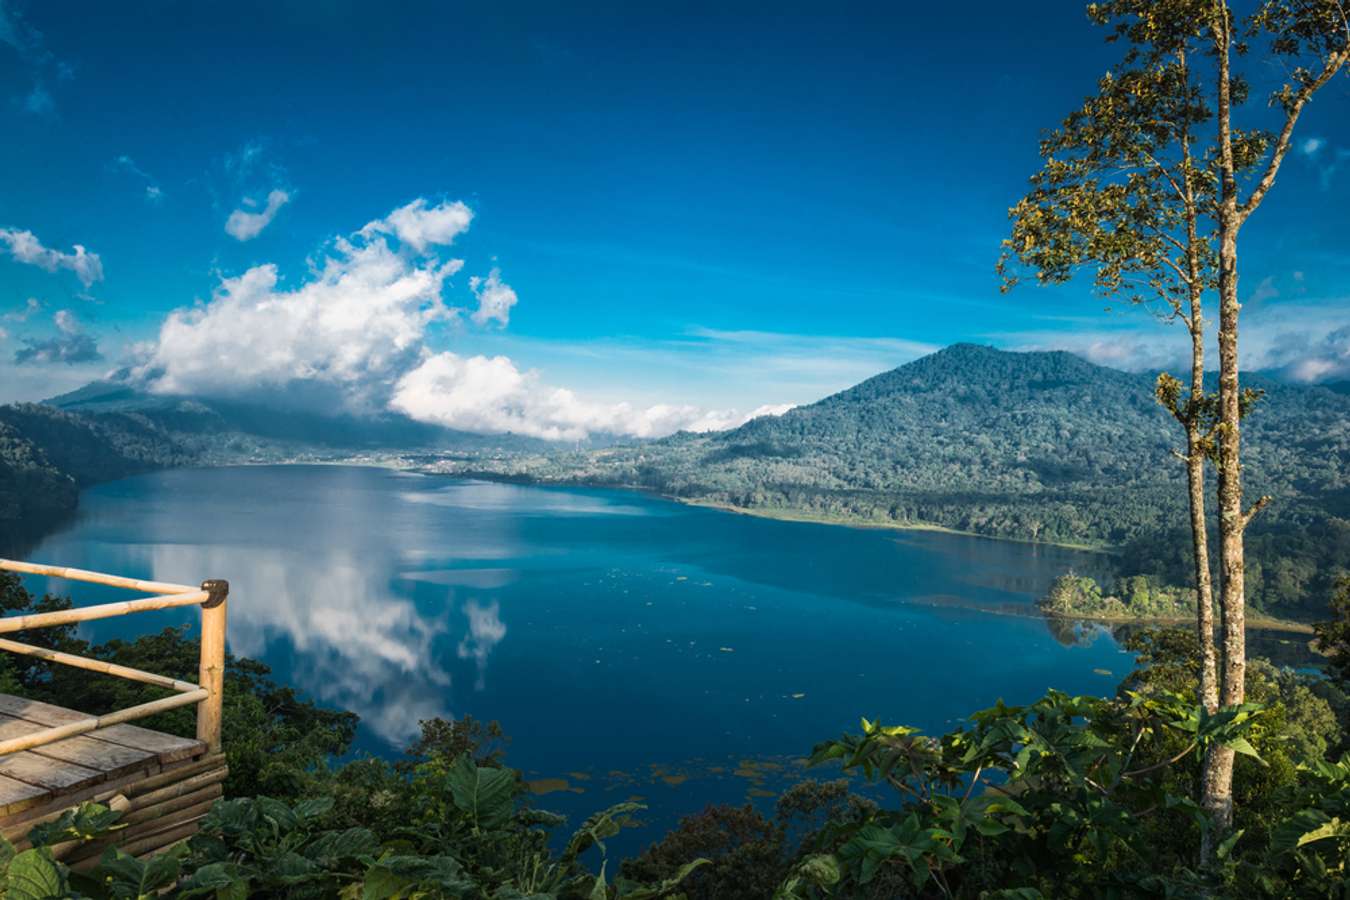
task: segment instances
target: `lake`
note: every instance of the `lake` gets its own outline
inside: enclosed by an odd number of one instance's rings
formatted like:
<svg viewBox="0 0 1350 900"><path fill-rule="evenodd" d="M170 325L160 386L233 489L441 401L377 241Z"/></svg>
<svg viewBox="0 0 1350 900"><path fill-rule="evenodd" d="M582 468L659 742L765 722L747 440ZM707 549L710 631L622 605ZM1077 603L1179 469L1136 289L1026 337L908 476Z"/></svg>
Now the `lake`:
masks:
<svg viewBox="0 0 1350 900"><path fill-rule="evenodd" d="M1075 693L1109 693L1132 663L1105 631L1091 627L1057 637L1033 609L1034 599L1066 567L1092 568L1091 556L1066 549L945 534L780 522L688 506L629 491L518 486L356 467L294 466L169 471L102 485L85 492L78 518L32 551L36 561L171 581L230 580L229 645L233 653L264 660L278 678L320 701L361 715L360 751L394 755L417 734L419 720L437 716L498 720L511 739L507 761L534 781L540 805L579 818L612 802L640 796L651 805L649 821L660 828L709 802L762 798L801 773L801 760L816 742L857 727L860 716L941 732L994 701L1027 702L1052 687ZM87 636L131 637L195 619L196 610L173 610L86 624ZM81 584L73 592L80 605L124 596Z"/></svg>

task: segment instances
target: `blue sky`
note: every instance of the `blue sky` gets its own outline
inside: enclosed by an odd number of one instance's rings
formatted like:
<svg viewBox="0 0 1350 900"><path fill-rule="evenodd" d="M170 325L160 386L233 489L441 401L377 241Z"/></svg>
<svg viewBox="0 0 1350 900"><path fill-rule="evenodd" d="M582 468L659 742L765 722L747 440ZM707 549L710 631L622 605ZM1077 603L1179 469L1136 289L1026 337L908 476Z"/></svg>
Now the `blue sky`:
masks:
<svg viewBox="0 0 1350 900"><path fill-rule="evenodd" d="M1107 315L1086 284L1000 296L993 270L1010 207L1037 166L1036 137L1077 103L1116 56L1074 3L941 5L918 12L892 4L390 4L282 1L228 4L0 2L0 235L29 233L49 255L0 252L0 399L44 397L125 364L143 365L164 390L273 390L286 367L331 381L314 402L388 405L390 387L435 354L453 355L422 371L421 390L476 389L510 408L505 419L481 408L438 413L447 424L484 428L542 416L567 437L612 415L633 433L769 405L806 402L949 342L973 340L1010 348L1066 347L1117 365L1148 369L1175 359L1183 342L1140 312ZM1309 109L1298 151L1243 240L1252 365L1297 365L1320 377L1344 377L1350 360L1350 202L1350 79L1342 78ZM382 241L410 277L435 271L444 314L404 306L358 327L398 347L335 363L333 352L246 368L238 383L181 368L160 333L167 315L216 298L230 281L270 264L275 282L235 291L236 305L289 303L327 262L358 265L333 244L381 221L360 240ZM421 197L423 213L467 208L472 223L411 251L390 215ZM227 350L238 360L258 338L275 357L286 326L252 315L252 327L269 330ZM305 318L294 334L327 341L345 333ZM482 304L505 303L504 286L515 298L502 316L473 316ZM237 337L222 311L212 335ZM327 295L309 297L323 317Z"/></svg>

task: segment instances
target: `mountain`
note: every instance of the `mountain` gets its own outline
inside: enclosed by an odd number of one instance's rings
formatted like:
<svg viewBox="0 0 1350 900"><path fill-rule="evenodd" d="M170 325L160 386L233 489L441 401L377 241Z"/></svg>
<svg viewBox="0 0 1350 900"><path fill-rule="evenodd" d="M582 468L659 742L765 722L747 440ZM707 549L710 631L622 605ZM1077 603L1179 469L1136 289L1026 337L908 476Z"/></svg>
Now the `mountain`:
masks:
<svg viewBox="0 0 1350 900"><path fill-rule="evenodd" d="M1105 368L1066 352L1010 352L960 343L775 418L760 418L730 432L676 436L640 447L614 448L589 453L517 458L490 468L489 473L559 482L603 483L646 488L676 497L767 514L872 524L937 526L992 536L1123 548L1134 566L1153 565L1158 574L1184 584L1185 518L1184 468L1172 452L1182 446L1182 430L1153 399L1153 377ZM1267 392L1244 424L1245 477L1250 497L1268 493L1276 499L1253 527L1253 542L1283 540L1282 548L1249 578L1254 598L1267 592L1272 606L1310 592L1350 561L1350 396L1315 386L1296 386L1253 375L1245 383Z"/></svg>
<svg viewBox="0 0 1350 900"><path fill-rule="evenodd" d="M547 451L551 446L547 441L510 435L483 435L454 431L394 414L360 416L342 411L326 412L275 406L264 401L158 395L146 393L120 382L95 382L73 392L44 401L44 405L87 416L132 418L159 427L206 462L285 459L298 455L345 453L356 451L480 451L492 449Z"/></svg>
<svg viewBox="0 0 1350 900"><path fill-rule="evenodd" d="M549 442L507 435L487 436L455 432L396 416L362 417L274 408L267 403L150 395L118 382L97 382L40 404L0 405L0 553L18 553L26 541L43 533L75 511L79 490L93 484L162 468L256 462L347 460L375 455L521 453L550 451Z"/></svg>
<svg viewBox="0 0 1350 900"><path fill-rule="evenodd" d="M1066 352L1009 352L960 343L778 417L762 417L729 432L681 434L658 441L576 450L528 438L460 434L392 416L370 418L279 410L262 403L148 395L116 383L97 383L42 404L0 407L0 525L73 505L76 488L162 466L388 456L438 471L560 483L620 485L765 514L857 523L941 527L997 537L1114 547L1132 568L1179 584L1187 581L1184 470L1172 452L1181 446L1181 429L1153 399L1153 378L1097 366ZM1247 577L1254 601L1273 607L1325 594L1329 578L1350 566L1350 395L1321 387L1292 385L1257 374L1244 381L1267 392L1244 424L1244 471L1250 497L1269 493L1276 499L1256 521L1249 539L1261 552Z"/></svg>

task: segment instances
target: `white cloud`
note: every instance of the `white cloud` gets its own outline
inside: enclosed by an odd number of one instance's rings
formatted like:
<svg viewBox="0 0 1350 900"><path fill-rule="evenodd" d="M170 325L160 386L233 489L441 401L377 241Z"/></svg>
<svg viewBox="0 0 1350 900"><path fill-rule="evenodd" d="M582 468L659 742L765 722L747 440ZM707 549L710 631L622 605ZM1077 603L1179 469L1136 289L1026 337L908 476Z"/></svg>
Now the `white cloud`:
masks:
<svg viewBox="0 0 1350 900"><path fill-rule="evenodd" d="M1344 300L1312 304L1285 303L1254 305L1244 312L1240 362L1242 371L1272 371L1296 381L1311 382L1350 378L1350 305ZM1010 350L1067 350L1100 365L1132 372L1170 371L1174 374L1189 370L1190 342L1184 327L1178 323L1167 326L1139 319L1112 329L1004 333L985 335ZM1207 365L1212 371L1218 364L1212 326L1207 340Z"/></svg>
<svg viewBox="0 0 1350 900"><path fill-rule="evenodd" d="M471 316L476 324L483 325L495 319L502 327L508 326L511 307L516 305L518 298L516 293L511 287L500 280L500 270L494 267L490 272L486 279L476 276L470 280L470 287L478 301L478 308Z"/></svg>
<svg viewBox="0 0 1350 900"><path fill-rule="evenodd" d="M453 240L468 229L473 217L472 210L461 202L448 203L444 202L429 208L424 198L420 198L395 210L386 217L367 224L362 230L362 235L392 234L401 242L419 253L425 252L430 245L449 246Z"/></svg>
<svg viewBox="0 0 1350 900"><path fill-rule="evenodd" d="M1326 140L1319 137L1310 137L1303 140L1299 145L1298 149L1303 155L1310 156L1316 156L1326 145Z"/></svg>
<svg viewBox="0 0 1350 900"><path fill-rule="evenodd" d="M42 303L36 298L29 297L21 310L11 312L4 314L3 319L10 321L25 322L33 315L42 309Z"/></svg>
<svg viewBox="0 0 1350 900"><path fill-rule="evenodd" d="M276 265L254 266L236 278L224 278L208 304L172 312L162 325L156 347L134 372L154 391L164 393L234 394L282 388L301 382L330 387L357 408L380 404L379 391L419 358L427 324L451 314L440 298L444 282L464 264L459 260L413 265L381 239L359 240L336 240L333 252L307 282L292 291L281 287Z"/></svg>
<svg viewBox="0 0 1350 900"><path fill-rule="evenodd" d="M461 203L443 203L431 208L419 199L368 225L349 238L337 238L326 256L300 285L287 290L274 263L256 266L235 277L223 278L209 302L172 312L161 326L157 341L143 352L131 375L155 392L170 394L234 395L291 390L363 412L383 410L392 385L427 354L423 341L430 323L454 318L460 312L445 305L441 295L447 280L463 267L463 259L440 260L425 253L433 244L450 244L472 217Z"/></svg>
<svg viewBox="0 0 1350 900"><path fill-rule="evenodd" d="M144 196L147 202L154 204L162 200L163 192L156 179L143 169L130 157L126 155L121 155L115 159L111 166L111 170L129 173L144 182Z"/></svg>
<svg viewBox="0 0 1350 900"><path fill-rule="evenodd" d="M35 364L40 365L61 364L69 366L96 362L103 359L97 340L82 331L75 315L68 310L58 310L52 318L58 334L45 340L26 338L22 341L24 346L14 353L14 363L21 365Z"/></svg>
<svg viewBox="0 0 1350 900"><path fill-rule="evenodd" d="M37 266L52 273L64 268L72 271L86 288L104 277L101 259L97 254L88 252L84 246L75 243L72 253L66 253L45 247L31 231L15 229L0 228L0 243L7 246L10 254L18 261Z"/></svg>
<svg viewBox="0 0 1350 900"><path fill-rule="evenodd" d="M428 204L421 198L369 223L350 237L334 239L328 253L297 286L287 287L276 264L257 265L237 276L222 278L210 300L169 314L154 344L141 348L128 376L155 393L215 396L267 395L269 400L312 405L317 401L358 413L395 411L428 423L476 433L512 433L548 439L579 440L595 433L655 438L680 430L703 431L735 427L755 415L781 414L792 404L765 405L748 414L685 404L605 402L544 383L537 372L520 369L507 355L458 355L428 347L428 329L436 322L456 321L466 310L448 306L442 298L448 279L463 268L463 259L441 260L434 248L452 243L472 222L472 212L461 203ZM486 277L470 280L478 308L466 318L476 324L507 323L519 298L494 267Z"/></svg>
<svg viewBox="0 0 1350 900"><path fill-rule="evenodd" d="M736 427L755 415L780 414L792 406L788 404L757 409L748 416L734 411L707 411L694 406L661 404L638 408L626 403L607 404L584 400L568 389L545 384L536 371L520 371L508 357L462 356L447 351L429 356L399 379L391 399L391 407L417 420L457 430L480 433L510 433L551 440L580 440L597 433L649 438L667 435L679 430L708 431Z"/></svg>
<svg viewBox="0 0 1350 900"><path fill-rule="evenodd" d="M286 191L275 189L268 194L266 206L261 212L249 212L243 209L235 209L227 219L225 226L226 232L241 242L250 240L258 236L272 221L280 209L290 200L290 196Z"/></svg>

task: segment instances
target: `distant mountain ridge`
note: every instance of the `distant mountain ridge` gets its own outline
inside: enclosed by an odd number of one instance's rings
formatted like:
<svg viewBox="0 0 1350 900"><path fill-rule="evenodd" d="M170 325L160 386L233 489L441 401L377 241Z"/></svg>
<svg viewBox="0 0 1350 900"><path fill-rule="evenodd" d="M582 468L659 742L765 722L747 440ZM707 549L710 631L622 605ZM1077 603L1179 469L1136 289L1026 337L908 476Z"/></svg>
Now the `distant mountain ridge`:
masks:
<svg viewBox="0 0 1350 900"><path fill-rule="evenodd" d="M652 490L679 498L767 514L856 523L940 527L999 537L1128 548L1142 566L1164 558L1169 572L1181 571L1185 519L1184 470L1173 454L1183 443L1180 428L1153 399L1153 376L1104 368L1065 351L1013 352L959 343L777 417L757 418L734 430L579 450L528 438L458 434L395 416L364 418L274 410L261 403L148 395L116 383L96 383L43 404L0 407L0 537L7 522L48 515L88 483L166 466L268 461L380 459L430 470L568 484L605 484ZM1325 387L1291 385L1256 373L1244 381L1267 392L1243 426L1245 475L1249 495L1271 494L1275 500L1254 526L1253 539L1273 543L1264 578L1254 568L1253 595L1291 596L1316 591L1335 571L1350 568L1350 395Z"/></svg>
<svg viewBox="0 0 1350 900"><path fill-rule="evenodd" d="M1012 352L971 344L957 344L869 379L853 387L777 417L762 417L731 431L704 435L682 434L638 448L614 448L560 459L517 460L511 474L551 481L586 481L639 486L683 498L754 510L889 524L928 524L989 535L1074 543L1122 544L1141 535L1173 527L1183 506L1183 468L1171 453L1183 443L1179 427L1153 398L1154 377L1101 367L1065 351ZM1247 482L1251 494L1272 493L1283 515L1344 514L1350 476L1350 397L1322 387L1290 385L1254 374L1245 383L1268 393L1244 425Z"/></svg>

